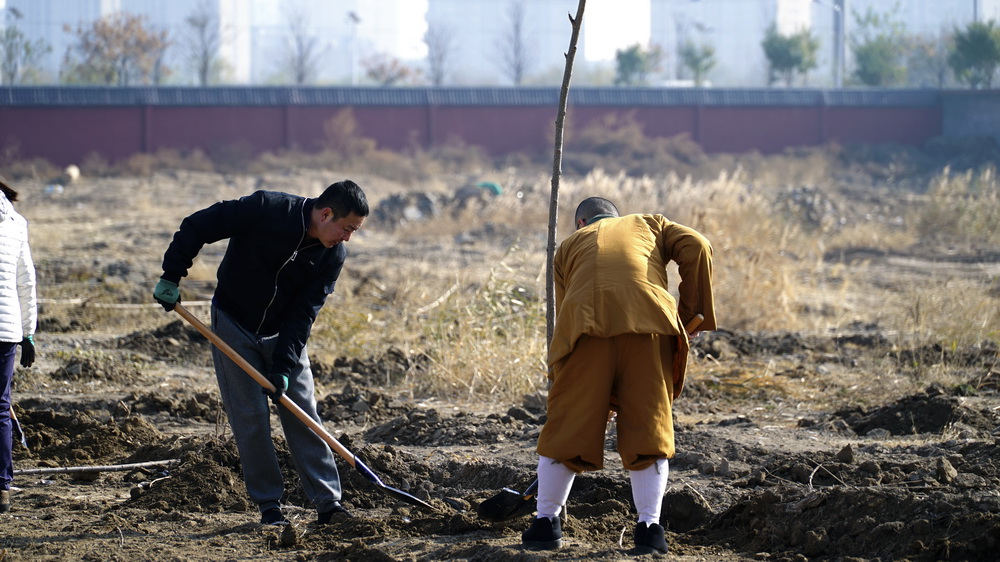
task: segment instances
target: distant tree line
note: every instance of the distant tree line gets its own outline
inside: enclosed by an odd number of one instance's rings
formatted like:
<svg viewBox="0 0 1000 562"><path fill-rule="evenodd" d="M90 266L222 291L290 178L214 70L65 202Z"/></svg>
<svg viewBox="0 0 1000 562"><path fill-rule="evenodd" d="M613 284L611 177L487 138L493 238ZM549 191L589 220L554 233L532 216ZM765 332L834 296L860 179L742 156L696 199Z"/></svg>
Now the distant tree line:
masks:
<svg viewBox="0 0 1000 562"><path fill-rule="evenodd" d="M848 40L854 60L853 69L845 83L851 85L874 87L895 87L910 86L942 88L954 83L974 88L990 88L1000 65L1000 31L994 21L970 23L963 28L957 27L937 37L908 34L903 23L894 15L899 13L898 3L885 12L879 12L870 7L863 13L853 11L854 29ZM780 77L788 87L799 77L804 83L807 73L817 67L818 39L807 29L791 35L782 35L772 26L768 31L762 44L770 69L769 83L773 84Z"/></svg>
<svg viewBox="0 0 1000 562"><path fill-rule="evenodd" d="M63 56L58 81L65 84L98 84L111 86L160 85L181 74L197 85L206 86L225 82L229 66L220 53L232 32L220 25L218 15L207 0L202 0L185 19L181 30L156 29L145 17L123 12L112 13L93 22L63 28L75 38ZM843 81L846 86L891 87L943 87L962 85L973 89L991 88L1000 66L1000 28L993 20L956 26L936 37L908 33L898 17L898 4L885 11L852 12L853 32L845 39L850 49L852 64ZM426 84L442 87L453 78L453 60L461 46L455 44L455 33L443 25L431 23L423 37L428 50L424 68L413 67L386 53L374 53L358 61L368 83L383 86ZM323 44L304 11L289 4L284 13L285 26L281 52L275 53L275 83L314 84L325 54ZM806 84L810 73L818 67L819 38L809 28L783 35L773 24L766 32L760 46L768 65L767 84L789 87ZM498 23L496 41L491 48L498 71L513 87L528 84L535 67L532 24L524 0L508 0L505 20ZM0 80L6 85L41 83L40 62L53 49L43 40L29 41L20 28L21 14L13 7L5 10L6 17L0 32ZM637 44L615 51L613 84L619 86L647 86L659 82L668 55L661 46ZM708 41L685 38L675 46L676 75L689 77L695 87L705 86L717 64L716 50ZM175 54L168 63L167 52Z"/></svg>
<svg viewBox="0 0 1000 562"><path fill-rule="evenodd" d="M899 87L908 86L941 88L953 84L961 84L973 89L991 88L1000 66L1000 29L994 21L968 23L964 28L956 27L938 37L906 34L905 26L894 15L899 11L897 6L884 13L869 8L865 13L853 12L855 30L848 39L854 61L853 69L845 83L849 85L875 87ZM809 72L817 68L820 41L811 30L805 29L789 34L781 34L773 24L766 32L761 45L768 64L768 85L780 83L788 87L805 83ZM662 69L663 53L659 46L654 45L644 48L638 44L616 52L616 85L644 85ZM702 86L707 75L716 64L715 53L711 45L687 40L679 44L677 56L680 66L692 79L694 86Z"/></svg>

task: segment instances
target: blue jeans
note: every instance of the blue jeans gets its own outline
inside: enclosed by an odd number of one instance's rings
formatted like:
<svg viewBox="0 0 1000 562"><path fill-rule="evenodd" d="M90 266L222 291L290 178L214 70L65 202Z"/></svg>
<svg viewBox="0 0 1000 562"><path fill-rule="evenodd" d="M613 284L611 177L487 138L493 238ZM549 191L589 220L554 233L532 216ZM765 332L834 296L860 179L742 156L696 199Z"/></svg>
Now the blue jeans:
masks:
<svg viewBox="0 0 1000 562"><path fill-rule="evenodd" d="M12 442L12 422L10 416L12 379L14 371L17 347L18 343L0 342L0 490L9 490L13 477Z"/></svg>
<svg viewBox="0 0 1000 562"><path fill-rule="evenodd" d="M262 512L279 506L284 490L284 484L271 436L270 400L256 381L221 351L213 346L213 358L222 401L236 442L248 494ZM320 512L329 510L341 497L341 484L333 453L326 443L285 407L278 405L277 411L293 462L307 497ZM271 365L277 337L258 338L240 326L227 314L212 304L212 327L214 332L257 370L266 375ZM289 386L284 394L320 424L314 393L314 382L307 353L304 348L299 361L289 377Z"/></svg>

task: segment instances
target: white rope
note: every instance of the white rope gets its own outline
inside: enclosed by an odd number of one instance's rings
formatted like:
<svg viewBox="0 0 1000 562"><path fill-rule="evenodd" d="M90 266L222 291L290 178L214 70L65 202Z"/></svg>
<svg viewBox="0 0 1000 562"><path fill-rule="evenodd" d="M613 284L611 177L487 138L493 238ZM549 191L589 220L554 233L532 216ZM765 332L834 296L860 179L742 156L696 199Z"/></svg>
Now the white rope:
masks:
<svg viewBox="0 0 1000 562"><path fill-rule="evenodd" d="M180 463L180 459L167 459L167 460L115 465L89 466L83 466L19 469L13 471L14 475L41 474L76 473L81 472L95 472L124 471L139 468L157 466L169 466Z"/></svg>
<svg viewBox="0 0 1000 562"><path fill-rule="evenodd" d="M84 307L120 309L158 308L162 306L158 303L142 304L97 303L90 302L84 299L75 298L73 299L39 299L36 301L40 304L75 305L83 305ZM211 301L183 301L184 306L207 306L211 304Z"/></svg>

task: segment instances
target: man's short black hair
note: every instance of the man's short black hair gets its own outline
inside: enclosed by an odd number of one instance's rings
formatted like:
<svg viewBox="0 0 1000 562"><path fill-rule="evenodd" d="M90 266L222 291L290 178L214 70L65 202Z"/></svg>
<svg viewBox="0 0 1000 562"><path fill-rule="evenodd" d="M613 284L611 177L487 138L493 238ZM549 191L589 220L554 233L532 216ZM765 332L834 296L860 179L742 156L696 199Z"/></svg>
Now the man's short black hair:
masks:
<svg viewBox="0 0 1000 562"><path fill-rule="evenodd" d="M330 208L333 212L334 218L340 218L345 217L352 213L359 217L367 217L369 213L369 207L365 192L354 182L346 179L330 185L316 200L314 204L317 209Z"/></svg>
<svg viewBox="0 0 1000 562"><path fill-rule="evenodd" d="M578 206L576 210L574 222L581 220L588 222L596 216L601 215L609 215L613 217L620 216L617 207L610 201L606 199L598 197L591 197L582 201Z"/></svg>

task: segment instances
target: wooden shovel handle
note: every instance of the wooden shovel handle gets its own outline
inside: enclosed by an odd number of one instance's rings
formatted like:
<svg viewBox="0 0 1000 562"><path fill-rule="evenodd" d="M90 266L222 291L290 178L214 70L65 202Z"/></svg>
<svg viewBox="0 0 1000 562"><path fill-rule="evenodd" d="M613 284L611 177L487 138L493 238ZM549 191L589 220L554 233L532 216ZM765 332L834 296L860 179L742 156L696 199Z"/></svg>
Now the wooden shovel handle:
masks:
<svg viewBox="0 0 1000 562"><path fill-rule="evenodd" d="M271 382L208 327L177 302L174 309L178 313L225 354L252 377L255 381L270 392L277 390ZM358 468L358 461L353 453L348 450L318 423L284 394L280 398L280 403L290 411L320 437L339 455L354 468Z"/></svg>
<svg viewBox="0 0 1000 562"><path fill-rule="evenodd" d="M704 320L704 314L699 313L689 321L685 328L688 334L692 334Z"/></svg>

